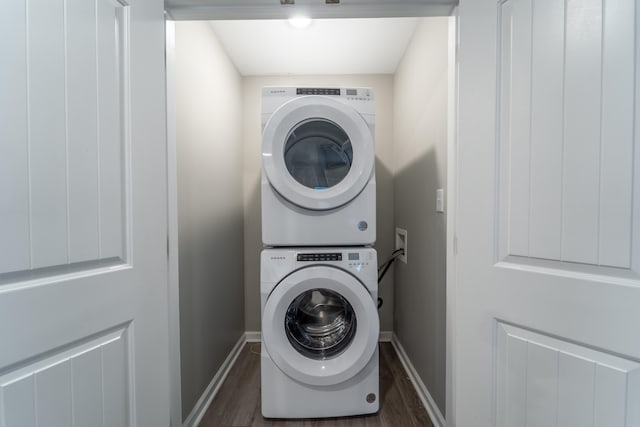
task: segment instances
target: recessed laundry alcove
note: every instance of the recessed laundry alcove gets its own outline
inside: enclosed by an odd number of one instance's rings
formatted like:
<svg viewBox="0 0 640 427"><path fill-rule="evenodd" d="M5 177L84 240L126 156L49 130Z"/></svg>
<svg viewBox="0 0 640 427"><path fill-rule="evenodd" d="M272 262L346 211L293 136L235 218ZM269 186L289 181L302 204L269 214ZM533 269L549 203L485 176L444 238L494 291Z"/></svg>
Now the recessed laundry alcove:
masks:
<svg viewBox="0 0 640 427"><path fill-rule="evenodd" d="M377 250L380 263L393 253L396 226L411 234L412 255L407 264L396 264L380 284L379 292L384 302L380 310L381 339L395 341L429 399L428 408L437 426L445 411L445 367L446 215L436 212L436 189L447 189L448 104L451 75L449 63L451 19L447 17L412 17L408 18L334 19L313 21L310 28L313 38L282 20L231 21L178 21L169 24L168 65L169 85L170 163L174 161L174 207L177 213L180 320L180 338L182 421L193 422L231 363L240 339L260 339L260 252L262 248L260 216L261 138L261 87L268 86L369 87L375 92L376 112L375 142L377 193Z"/></svg>

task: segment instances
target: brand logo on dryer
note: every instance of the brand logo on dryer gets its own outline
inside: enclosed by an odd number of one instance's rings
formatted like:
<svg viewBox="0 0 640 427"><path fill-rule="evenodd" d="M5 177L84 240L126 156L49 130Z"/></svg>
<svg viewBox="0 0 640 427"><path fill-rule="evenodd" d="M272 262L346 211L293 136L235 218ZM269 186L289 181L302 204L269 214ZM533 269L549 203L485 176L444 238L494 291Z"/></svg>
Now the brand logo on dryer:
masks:
<svg viewBox="0 0 640 427"><path fill-rule="evenodd" d="M287 258L284 256L270 256L270 259L273 260L284 260Z"/></svg>

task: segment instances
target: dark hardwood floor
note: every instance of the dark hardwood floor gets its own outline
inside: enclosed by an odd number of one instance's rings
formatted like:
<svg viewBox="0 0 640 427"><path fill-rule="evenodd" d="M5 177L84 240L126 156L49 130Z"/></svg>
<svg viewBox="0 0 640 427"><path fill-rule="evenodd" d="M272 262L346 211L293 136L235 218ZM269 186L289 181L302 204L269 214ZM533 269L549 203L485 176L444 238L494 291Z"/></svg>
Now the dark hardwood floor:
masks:
<svg viewBox="0 0 640 427"><path fill-rule="evenodd" d="M317 427L368 427L372 426L417 427L434 427L414 388L390 343L380 343L380 411L373 415L327 419L291 420L276 420L264 419L261 414L260 401L260 343L248 343L242 350L237 360L199 425L201 427L225 426L252 427L256 426Z"/></svg>

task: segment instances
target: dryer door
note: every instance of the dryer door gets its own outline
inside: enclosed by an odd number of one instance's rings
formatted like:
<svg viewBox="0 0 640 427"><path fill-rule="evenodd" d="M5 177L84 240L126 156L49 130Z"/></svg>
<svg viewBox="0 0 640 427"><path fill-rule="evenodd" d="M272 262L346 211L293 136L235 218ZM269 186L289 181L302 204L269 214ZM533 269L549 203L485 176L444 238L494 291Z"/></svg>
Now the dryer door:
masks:
<svg viewBox="0 0 640 427"><path fill-rule="evenodd" d="M345 271L329 266L313 266L296 271L281 281L274 289L267 299L263 313L262 325L263 345L278 368L292 378L305 384L322 386L341 383L351 378L361 371L370 360L376 348L379 334L379 320L376 306L369 292L361 282Z"/></svg>
<svg viewBox="0 0 640 427"><path fill-rule="evenodd" d="M270 183L280 195L295 205L312 210L324 210L336 208L347 203L357 196L365 187L373 171L375 159L373 136L365 120L351 107L331 98L319 96L306 96L291 100L277 109L266 124L263 133L262 154L264 171Z"/></svg>

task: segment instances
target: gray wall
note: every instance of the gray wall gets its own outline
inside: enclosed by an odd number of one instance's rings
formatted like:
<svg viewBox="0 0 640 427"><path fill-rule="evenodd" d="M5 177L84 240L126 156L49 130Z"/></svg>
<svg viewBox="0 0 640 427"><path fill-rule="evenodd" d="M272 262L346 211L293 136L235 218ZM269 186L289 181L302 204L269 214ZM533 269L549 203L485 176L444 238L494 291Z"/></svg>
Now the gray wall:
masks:
<svg viewBox="0 0 640 427"><path fill-rule="evenodd" d="M242 79L222 48L209 25L204 22L176 22L176 75L179 249L180 330L181 350L182 404L183 420L188 415L244 330L243 190Z"/></svg>
<svg viewBox="0 0 640 427"><path fill-rule="evenodd" d="M393 134L393 75L319 75L310 76L244 77L244 83L244 153L245 253L245 324L248 331L260 331L260 252L262 248L261 233L260 185L261 157L261 87L269 85L315 85L372 87L376 98L376 149L377 217L377 241L375 246L378 251L378 258L383 259L389 256L393 249L393 185L391 168L393 160L392 138ZM380 287L380 295L384 300L384 307L380 310L381 330L390 332L393 328L393 276L388 273Z"/></svg>
<svg viewBox="0 0 640 427"><path fill-rule="evenodd" d="M415 34L396 72L394 80L394 216L396 226L407 230L408 254L407 264L396 262L394 267L395 289L394 331L443 415L445 411L446 323L446 227L445 214L435 212L436 189L444 188L446 202L447 126L447 56L448 18L423 18L419 24Z"/></svg>

